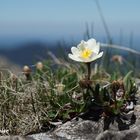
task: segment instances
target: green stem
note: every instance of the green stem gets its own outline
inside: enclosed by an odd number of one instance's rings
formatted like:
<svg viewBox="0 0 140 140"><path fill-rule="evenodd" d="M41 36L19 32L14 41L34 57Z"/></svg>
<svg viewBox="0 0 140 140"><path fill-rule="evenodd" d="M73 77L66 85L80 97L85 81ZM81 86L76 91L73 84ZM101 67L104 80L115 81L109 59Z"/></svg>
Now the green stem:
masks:
<svg viewBox="0 0 140 140"><path fill-rule="evenodd" d="M89 61L87 64L86 62L88 71L87 75L87 79L90 80L91 72L91 63Z"/></svg>
<svg viewBox="0 0 140 140"><path fill-rule="evenodd" d="M91 73L91 63L89 61L87 64L86 62L87 68L87 77L86 78L88 83L85 97L84 98L85 101L87 101L89 96L90 84L89 84Z"/></svg>

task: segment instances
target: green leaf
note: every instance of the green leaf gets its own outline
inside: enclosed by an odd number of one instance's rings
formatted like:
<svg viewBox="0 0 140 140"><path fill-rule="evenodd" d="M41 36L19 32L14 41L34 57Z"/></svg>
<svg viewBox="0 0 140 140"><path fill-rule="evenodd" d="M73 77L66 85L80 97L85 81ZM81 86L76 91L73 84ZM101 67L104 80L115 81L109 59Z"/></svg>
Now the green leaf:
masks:
<svg viewBox="0 0 140 140"><path fill-rule="evenodd" d="M133 71L129 71L126 75L123 80L124 86L126 91L129 92L131 89L131 78Z"/></svg>

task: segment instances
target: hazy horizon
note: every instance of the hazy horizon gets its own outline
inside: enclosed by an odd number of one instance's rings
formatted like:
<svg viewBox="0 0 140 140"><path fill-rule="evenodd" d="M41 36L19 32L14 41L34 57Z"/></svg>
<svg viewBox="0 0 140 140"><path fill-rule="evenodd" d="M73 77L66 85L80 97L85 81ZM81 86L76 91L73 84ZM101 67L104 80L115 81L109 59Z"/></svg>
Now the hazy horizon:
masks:
<svg viewBox="0 0 140 140"><path fill-rule="evenodd" d="M58 0L60 1L52 0L39 0L41 1L33 0L23 0L25 1L17 0L5 0L0 2L0 47L2 47L4 43L6 45L3 47L11 47L15 44L29 41L54 42L61 41L59 40L64 40L69 42L74 41L78 42L84 38L84 34L86 30L86 24L90 26L93 25L93 37L97 39L97 40L101 42L107 41L107 37L95 0L70 0L72 1L64 0ZM113 39L115 43L125 45L129 48L130 41L131 39L133 43L133 47L138 48L140 32L140 18L138 18L138 14L140 11L139 7L140 1L136 0L124 0L122 3L122 0L112 1L99 0L100 6L102 11L109 30L110 34Z"/></svg>

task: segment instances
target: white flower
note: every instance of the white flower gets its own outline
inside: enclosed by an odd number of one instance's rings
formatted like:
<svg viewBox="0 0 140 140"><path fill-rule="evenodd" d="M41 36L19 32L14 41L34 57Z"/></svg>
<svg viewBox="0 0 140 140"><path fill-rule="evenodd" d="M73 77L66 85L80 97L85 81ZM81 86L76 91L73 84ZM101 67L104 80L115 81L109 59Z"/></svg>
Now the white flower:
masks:
<svg viewBox="0 0 140 140"><path fill-rule="evenodd" d="M130 110L134 108L134 104L131 100L130 104L127 104L126 109Z"/></svg>
<svg viewBox="0 0 140 140"><path fill-rule="evenodd" d="M121 101L122 100L124 95L124 91L121 89L119 89L116 93L116 99L117 101Z"/></svg>
<svg viewBox="0 0 140 140"><path fill-rule="evenodd" d="M71 50L72 54L68 54L69 58L75 61L81 62L85 62L85 63L94 61L95 60L101 57L102 57L103 53L104 52L100 52L99 54L100 48L100 44L95 42L97 41L94 39L89 39L87 42L82 40L80 44L77 45L77 47L72 47Z"/></svg>

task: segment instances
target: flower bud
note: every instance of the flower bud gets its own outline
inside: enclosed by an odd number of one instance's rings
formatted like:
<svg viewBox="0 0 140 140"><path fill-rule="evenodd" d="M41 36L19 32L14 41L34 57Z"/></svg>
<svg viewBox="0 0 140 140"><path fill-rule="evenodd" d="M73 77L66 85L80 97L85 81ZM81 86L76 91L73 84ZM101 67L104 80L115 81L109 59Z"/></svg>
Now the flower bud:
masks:
<svg viewBox="0 0 140 140"><path fill-rule="evenodd" d="M111 61L116 62L120 64L123 64L123 57L120 55L114 55L111 59Z"/></svg>
<svg viewBox="0 0 140 140"><path fill-rule="evenodd" d="M112 89L112 91L117 92L117 90L118 90L120 86L119 82L114 80L112 83L111 87Z"/></svg>
<svg viewBox="0 0 140 140"><path fill-rule="evenodd" d="M65 87L65 85L60 83L58 84L55 85L55 86L58 92L61 93L62 93Z"/></svg>
<svg viewBox="0 0 140 140"><path fill-rule="evenodd" d="M43 69L43 63L42 62L38 62L36 65L36 69L41 70Z"/></svg>
<svg viewBox="0 0 140 140"><path fill-rule="evenodd" d="M125 94L123 89L119 89L116 93L116 99L117 101L121 101L124 97Z"/></svg>
<svg viewBox="0 0 140 140"><path fill-rule="evenodd" d="M26 74L30 74L31 72L31 68L30 70L29 66L25 65L23 68L23 73Z"/></svg>
<svg viewBox="0 0 140 140"><path fill-rule="evenodd" d="M92 81L87 79L82 79L84 80L80 80L79 83L80 87L84 89L89 87L92 83Z"/></svg>
<svg viewBox="0 0 140 140"><path fill-rule="evenodd" d="M31 78L30 73L31 75L31 68L30 70L29 66L25 65L23 68L23 72L25 75L27 80L30 80Z"/></svg>

